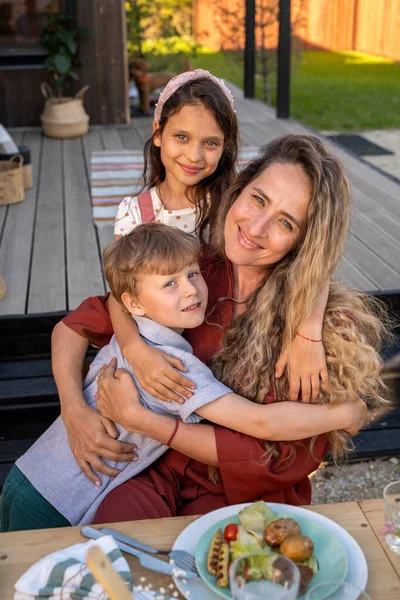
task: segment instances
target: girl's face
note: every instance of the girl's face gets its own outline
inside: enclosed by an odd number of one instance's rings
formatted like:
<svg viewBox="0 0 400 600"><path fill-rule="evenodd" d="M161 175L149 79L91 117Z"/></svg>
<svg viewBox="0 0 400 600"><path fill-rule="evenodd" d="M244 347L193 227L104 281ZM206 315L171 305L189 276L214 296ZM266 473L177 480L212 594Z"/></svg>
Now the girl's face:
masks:
<svg viewBox="0 0 400 600"><path fill-rule="evenodd" d="M300 165L273 163L263 171L245 188L229 210L226 218L224 232L226 256L234 265L262 267L274 264L284 257L298 242L302 229L306 225L312 190L311 182Z"/></svg>
<svg viewBox="0 0 400 600"><path fill-rule="evenodd" d="M162 134L156 133L153 144L161 148L161 160L166 170L166 175L170 182L175 181L185 186L193 186L197 184L203 179L211 175L216 169L223 151L224 141L224 134L210 110L201 104L193 106L185 105L176 113L167 120ZM157 129L158 123L154 121L153 132Z"/></svg>

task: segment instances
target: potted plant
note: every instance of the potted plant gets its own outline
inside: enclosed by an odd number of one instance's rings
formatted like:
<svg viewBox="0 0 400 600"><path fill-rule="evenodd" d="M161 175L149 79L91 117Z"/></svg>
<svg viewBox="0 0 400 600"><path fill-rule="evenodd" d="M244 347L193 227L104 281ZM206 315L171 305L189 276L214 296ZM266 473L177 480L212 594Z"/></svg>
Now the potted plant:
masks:
<svg viewBox="0 0 400 600"><path fill-rule="evenodd" d="M44 65L48 75L49 82L43 82L41 86L42 92L45 98L45 107L41 117L42 127L46 136L60 138L70 138L85 135L88 130L89 117L83 106L83 96L88 87L87 85L79 91L75 97L64 96L65 88L71 79L78 80L79 76L74 69L82 65L78 55L78 46L81 39L91 33L88 29L75 26L72 17L55 11L51 2L46 9L47 23L43 29L40 40L47 52L47 56Z"/></svg>

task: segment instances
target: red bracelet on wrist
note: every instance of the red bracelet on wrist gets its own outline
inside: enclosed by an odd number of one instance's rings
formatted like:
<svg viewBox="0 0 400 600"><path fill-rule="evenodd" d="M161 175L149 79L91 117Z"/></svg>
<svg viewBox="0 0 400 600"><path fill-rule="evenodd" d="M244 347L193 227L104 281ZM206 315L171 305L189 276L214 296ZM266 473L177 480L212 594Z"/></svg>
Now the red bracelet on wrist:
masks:
<svg viewBox="0 0 400 600"><path fill-rule="evenodd" d="M312 339L305 336L298 332L296 332L296 336L297 335L302 338L308 341L313 342L317 342L315 343L322 342L323 340L322 338L318 340Z"/></svg>
<svg viewBox="0 0 400 600"><path fill-rule="evenodd" d="M166 443L165 445L169 447L170 447L171 444L177 432L179 425L179 419L176 419L176 421L173 432L169 439Z"/></svg>

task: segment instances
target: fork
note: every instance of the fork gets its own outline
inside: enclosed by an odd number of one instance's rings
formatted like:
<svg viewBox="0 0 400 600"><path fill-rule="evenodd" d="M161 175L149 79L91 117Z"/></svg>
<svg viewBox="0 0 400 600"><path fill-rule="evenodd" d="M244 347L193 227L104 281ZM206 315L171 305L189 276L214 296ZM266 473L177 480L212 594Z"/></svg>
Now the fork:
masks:
<svg viewBox="0 0 400 600"><path fill-rule="evenodd" d="M186 551L182 550L173 550L167 555L175 562L176 566L187 571L191 571L197 573L197 569L195 561L195 557L190 553Z"/></svg>
<svg viewBox="0 0 400 600"><path fill-rule="evenodd" d="M194 556L190 553L184 550L161 551L141 543L126 535L112 529L101 527L100 531L113 537L117 540L151 554L161 554L166 555L173 560L177 567L179 568L197 573L197 570Z"/></svg>

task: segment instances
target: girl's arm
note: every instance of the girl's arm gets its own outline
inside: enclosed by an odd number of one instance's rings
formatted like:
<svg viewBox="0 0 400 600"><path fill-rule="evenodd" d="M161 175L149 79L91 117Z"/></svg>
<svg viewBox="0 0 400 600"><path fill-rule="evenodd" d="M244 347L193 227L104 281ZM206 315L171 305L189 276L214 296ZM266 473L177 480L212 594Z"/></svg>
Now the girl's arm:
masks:
<svg viewBox="0 0 400 600"><path fill-rule="evenodd" d="M303 403L318 399L320 382L328 382L328 376L324 346L322 342L314 342L308 340L321 340L325 310L329 292L328 283L317 298L310 317L304 322L299 331L305 337L295 336L289 353L287 347L283 349L275 367L275 377L281 377L286 365L288 370L289 390L289 399L297 402L301 389L301 399Z"/></svg>
<svg viewBox="0 0 400 600"><path fill-rule="evenodd" d="M125 357L131 366L140 386L155 398L183 403L182 396L190 398L192 394L187 388L195 388L192 382L178 372L188 372L182 362L182 361L146 344L141 338L136 325L130 314L125 311L120 303L110 293L109 302L109 311L114 331L119 345Z"/></svg>

